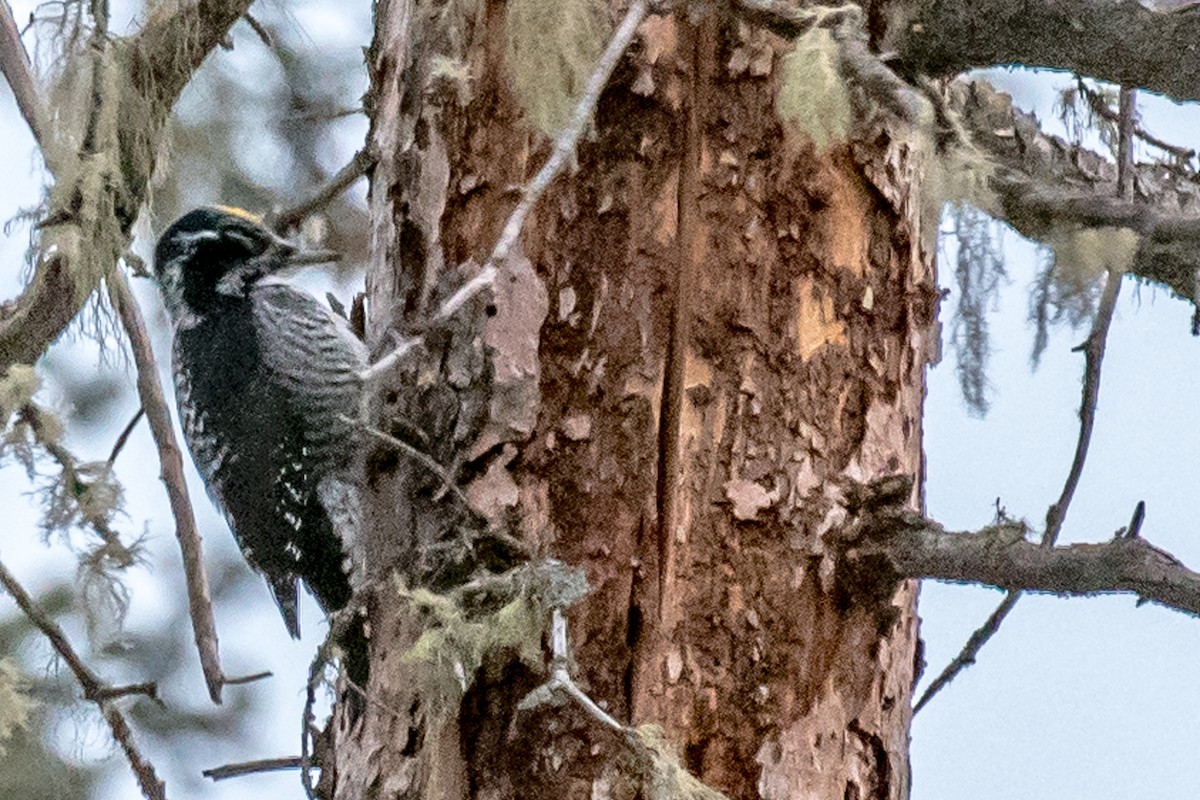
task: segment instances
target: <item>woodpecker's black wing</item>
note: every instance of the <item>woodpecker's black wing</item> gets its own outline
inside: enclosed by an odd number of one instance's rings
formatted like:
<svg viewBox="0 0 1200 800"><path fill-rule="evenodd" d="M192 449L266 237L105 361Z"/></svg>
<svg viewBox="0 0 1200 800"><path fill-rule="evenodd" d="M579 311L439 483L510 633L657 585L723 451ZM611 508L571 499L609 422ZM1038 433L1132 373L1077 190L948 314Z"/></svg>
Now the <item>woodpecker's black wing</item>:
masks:
<svg viewBox="0 0 1200 800"><path fill-rule="evenodd" d="M177 392L185 434L210 493L222 508L247 560L267 577L291 636L298 636L297 581L302 579L327 611L344 606L350 595L343 544L322 500L330 484L352 481L349 473L358 445L353 419L358 419L362 393L359 373L366 364L365 349L341 320L310 296L282 284L263 281L252 286L245 297L229 297L203 315L179 325L174 343Z"/></svg>

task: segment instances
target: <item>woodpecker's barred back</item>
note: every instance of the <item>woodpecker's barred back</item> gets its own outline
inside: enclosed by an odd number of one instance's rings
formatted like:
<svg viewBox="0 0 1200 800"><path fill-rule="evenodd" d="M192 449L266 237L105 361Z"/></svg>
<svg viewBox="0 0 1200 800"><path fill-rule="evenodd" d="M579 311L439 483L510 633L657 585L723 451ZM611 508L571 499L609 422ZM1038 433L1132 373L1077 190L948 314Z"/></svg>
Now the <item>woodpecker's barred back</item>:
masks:
<svg viewBox="0 0 1200 800"><path fill-rule="evenodd" d="M345 321L309 295L269 277L296 255L296 248L265 227L258 218L233 208L200 208L181 217L162 234L155 251L155 270L174 329L173 366L182 426L195 461L213 499L220 505L248 562L266 576L290 634L298 638L297 583L303 581L327 613L344 607L350 599L347 551L342 539L356 516L352 468L360 445L357 428L363 391L360 374L367 364L367 352Z"/></svg>

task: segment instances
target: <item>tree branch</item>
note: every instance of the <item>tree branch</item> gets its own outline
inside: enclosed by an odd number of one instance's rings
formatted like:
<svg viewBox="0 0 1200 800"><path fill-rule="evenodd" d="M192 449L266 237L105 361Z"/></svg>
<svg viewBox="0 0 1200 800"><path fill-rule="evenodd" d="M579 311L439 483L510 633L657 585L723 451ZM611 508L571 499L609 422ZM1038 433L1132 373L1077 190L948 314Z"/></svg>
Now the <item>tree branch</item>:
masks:
<svg viewBox="0 0 1200 800"><path fill-rule="evenodd" d="M225 679L220 665L218 640L213 617L207 576L203 561L201 539L195 520L186 483L181 452L176 441L145 324L124 273L118 267L109 275L108 284L111 299L128 337L137 371L137 389L158 451L162 479L166 487L184 567L190 615L203 673L211 700L219 705Z"/></svg>
<svg viewBox="0 0 1200 800"><path fill-rule="evenodd" d="M1124 106L1127 102L1133 104L1136 99L1136 90L1121 88L1120 107L1118 111L1114 111L1097 91L1092 89L1081 79L1077 79L1076 84L1078 90L1086 101L1091 112L1109 122L1132 125L1131 132L1133 137L1140 139L1150 145L1167 153L1183 162L1188 162L1196 156L1196 150L1170 143L1155 136L1136 123L1136 115L1130 113L1127 123L1124 113ZM1128 156L1128 163L1133 164L1132 151ZM1124 160L1119 158L1119 164ZM1134 108L1130 105L1131 113ZM1122 192L1121 197L1127 196Z"/></svg>
<svg viewBox="0 0 1200 800"><path fill-rule="evenodd" d="M108 687L80 658L59 626L37 605L23 587L1 562L0 565L0 586L13 597L19 608L42 633L73 674L83 691L84 697L96 703L109 726L111 733L129 761L144 797L148 800L166 800L165 785L157 776L152 764L143 757L136 745L126 719L111 701L116 697L136 692L156 697L156 691L153 684L142 684L132 687Z"/></svg>
<svg viewBox="0 0 1200 800"><path fill-rule="evenodd" d="M1194 302L1200 293L1197 275L1200 268L1200 186L1191 175L1181 175L1178 170L1159 164L1137 164L1131 169L1133 197L1120 197L1118 165L1100 155L1041 131L1037 118L1014 107L1010 96L996 91L984 82L954 82L948 89L947 106L959 119L975 145L982 149L996 169L989 183L998 200L985 210L1027 237L1042 242L1063 231L1087 228L1126 228L1138 234L1138 246L1129 272L1143 279L1165 285L1181 297Z"/></svg>
<svg viewBox="0 0 1200 800"><path fill-rule="evenodd" d="M876 513L858 532L861 536L844 552L849 567L877 577L924 579L988 585L1003 589L1075 597L1109 594L1133 594L1142 602L1149 602L1200 617L1200 574L1188 569L1180 561L1141 538L1124 536L1099 544L1078 544L1048 547L1025 539L1023 525L992 526L977 532L947 532L939 524L899 510L889 509Z"/></svg>
<svg viewBox="0 0 1200 800"><path fill-rule="evenodd" d="M952 77L974 68L1017 64L1063 70L1134 88L1144 88L1182 101L1200 99L1200 51L1193 46L1200 37L1200 8L1193 7L1170 13L1155 12L1133 0L889 0L871 15L881 28L876 34L880 51L895 54L894 67L908 76Z"/></svg>
<svg viewBox="0 0 1200 800"><path fill-rule="evenodd" d="M36 141L42 141L43 129L41 122L42 111L31 69L31 63L20 36L11 7L7 0L0 0L0 74L4 75L12 91L20 113L31 131Z"/></svg>
<svg viewBox="0 0 1200 800"><path fill-rule="evenodd" d="M297 226L306 218L331 202L367 173L375 163L376 157L367 147L356 153L348 164L338 171L329 182L311 197L279 213L273 221L274 228L281 233Z"/></svg>
<svg viewBox="0 0 1200 800"><path fill-rule="evenodd" d="M129 85L116 94L101 92L93 97L94 104L115 103L116 135L99 144L99 149L112 148L109 159L89 159L88 151L50 152L37 112L26 116L51 171L59 179L64 174L90 175L105 164L119 165L121 174L98 181L104 198L83 196L82 184L59 187L57 206L50 208L51 227L70 226L59 238L74 242L73 252L99 254L123 250L146 194L154 168L157 143L175 101L204 59L248 8L250 0L199 0L181 7L174 15L154 15L136 36L129 38L105 38L105 49L99 60L112 60ZM73 263L64 248L49 248L40 259L30 284L18 298L0 305L0 375L13 363L34 363L74 317L95 288L98 277L108 271L85 270ZM72 205L78 199L114 220L124 242L115 249L113 241L98 241L96 230L84 230ZM6 56L2 67L10 78L21 73L20 57L14 53ZM78 169L64 169L64 159L77 163ZM7 26L0 23L0 40L8 40L2 31ZM38 105L34 98L27 99L35 109ZM24 78L16 78L17 84L24 85Z"/></svg>
<svg viewBox="0 0 1200 800"><path fill-rule="evenodd" d="M215 782L227 779L259 773L297 769L301 768L301 760L299 756L257 760L227 764L219 767L204 770L201 774Z"/></svg>
<svg viewBox="0 0 1200 800"><path fill-rule="evenodd" d="M1080 348L1085 354L1085 363L1080 411L1080 426L1072 462L1058 500L1048 507L1041 543L1045 547L1054 547L1083 470L1092 437L1099 395L1101 369L1109 331L1123 277L1122 273L1109 270L1092 329L1087 339ZM913 714L917 713L964 669L974 663L981 649L999 630L1003 622L1020 599L1022 592L1018 590L1009 593L980 628L971 635L960 652L928 686L914 707ZM1131 90L1121 88L1120 101L1117 193L1125 200L1131 199L1134 164L1133 145L1136 94Z"/></svg>

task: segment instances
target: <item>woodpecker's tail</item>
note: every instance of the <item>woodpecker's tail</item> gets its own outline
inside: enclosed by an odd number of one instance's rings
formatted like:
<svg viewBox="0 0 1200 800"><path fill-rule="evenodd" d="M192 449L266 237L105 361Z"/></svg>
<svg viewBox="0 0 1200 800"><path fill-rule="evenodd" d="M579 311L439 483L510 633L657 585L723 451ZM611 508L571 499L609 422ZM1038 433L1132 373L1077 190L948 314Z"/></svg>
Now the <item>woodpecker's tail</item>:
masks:
<svg viewBox="0 0 1200 800"><path fill-rule="evenodd" d="M291 638L298 640L301 636L297 610L298 604L298 582L296 576L289 574L274 576L268 576L267 580Z"/></svg>

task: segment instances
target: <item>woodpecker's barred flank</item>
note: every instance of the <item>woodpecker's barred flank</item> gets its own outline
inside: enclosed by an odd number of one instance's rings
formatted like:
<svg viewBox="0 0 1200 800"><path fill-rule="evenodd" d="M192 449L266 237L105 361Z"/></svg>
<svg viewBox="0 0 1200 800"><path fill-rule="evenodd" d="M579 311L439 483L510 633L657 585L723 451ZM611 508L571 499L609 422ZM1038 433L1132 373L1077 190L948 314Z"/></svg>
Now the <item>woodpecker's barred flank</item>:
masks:
<svg viewBox="0 0 1200 800"><path fill-rule="evenodd" d="M297 249L246 212L221 207L192 210L165 230L155 250L155 272L174 328L173 367L182 426L195 461L211 496L223 511L247 561L266 576L290 634L298 638L297 585L302 580L328 614L345 606L351 597L345 536L353 533L357 505L354 466L360 443L354 420L361 418L362 374L368 353L343 320L309 295L270 277L294 258Z"/></svg>

